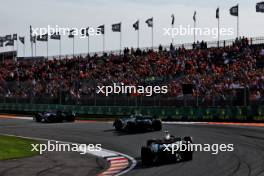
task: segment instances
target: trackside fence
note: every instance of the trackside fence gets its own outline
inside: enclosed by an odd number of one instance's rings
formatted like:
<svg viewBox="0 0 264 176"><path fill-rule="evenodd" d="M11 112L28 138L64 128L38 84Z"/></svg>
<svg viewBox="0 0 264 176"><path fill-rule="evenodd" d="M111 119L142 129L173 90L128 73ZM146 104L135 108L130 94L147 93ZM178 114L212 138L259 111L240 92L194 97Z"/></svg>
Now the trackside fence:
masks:
<svg viewBox="0 0 264 176"><path fill-rule="evenodd" d="M160 117L165 120L173 120L196 121L264 121L264 106L256 106L234 107L226 107L222 108L216 107L207 108L179 107L146 107L118 106L120 107L114 106L110 107L98 106L95 107L91 106L67 105L60 105L38 104L0 104L0 111L5 112L20 112L33 113L47 111L55 111L59 110L66 111L73 111L80 115L93 115L112 116L124 116L129 115L132 113L141 113L145 115L151 115L155 116Z"/></svg>

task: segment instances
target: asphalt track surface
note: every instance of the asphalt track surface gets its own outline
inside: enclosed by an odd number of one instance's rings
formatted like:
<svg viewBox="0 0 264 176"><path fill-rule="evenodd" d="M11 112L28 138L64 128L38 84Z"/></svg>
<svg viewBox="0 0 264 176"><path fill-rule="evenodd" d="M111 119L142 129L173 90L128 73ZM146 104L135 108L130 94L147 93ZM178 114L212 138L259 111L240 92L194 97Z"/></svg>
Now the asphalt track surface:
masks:
<svg viewBox="0 0 264 176"><path fill-rule="evenodd" d="M38 124L32 121L27 120L9 119L0 119L0 133L4 133L31 137L44 138L62 141L66 141L79 143L94 144L101 143L103 148L123 153L133 157L138 161L137 166L131 171L125 174L129 176L165 176L223 176L264 176L264 127L256 127L212 125L183 125L167 124L163 126L163 130L167 130L172 134L179 136L193 136L194 143L207 144L234 144L235 151L231 152L224 152L214 155L209 152L195 152L194 157L192 161L149 167L142 167L140 160L140 147L145 144L146 140L164 136L163 132L151 132L136 134L130 134L118 133L114 131L111 123L95 122L79 122L71 123L49 124ZM89 162L90 170L94 171L101 167L91 163L96 161L94 157L89 157ZM20 171L20 176L27 175ZM76 172L71 175L76 175L78 168L76 168ZM94 175L92 173L88 174L85 175Z"/></svg>

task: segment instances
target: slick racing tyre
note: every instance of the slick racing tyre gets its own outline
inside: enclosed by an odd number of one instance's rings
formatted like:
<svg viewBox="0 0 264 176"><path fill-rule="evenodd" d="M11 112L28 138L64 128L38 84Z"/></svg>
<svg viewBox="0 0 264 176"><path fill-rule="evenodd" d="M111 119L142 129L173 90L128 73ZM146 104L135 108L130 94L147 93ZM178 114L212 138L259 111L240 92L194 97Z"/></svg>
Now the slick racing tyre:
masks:
<svg viewBox="0 0 264 176"><path fill-rule="evenodd" d="M154 131L158 131L162 130L162 124L160 120L154 120L152 126Z"/></svg>
<svg viewBox="0 0 264 176"><path fill-rule="evenodd" d="M183 153L183 160L185 161L189 161L193 159L193 151L186 151L184 152ZM187 145L190 144L194 143L193 142L192 137L184 137L184 141L185 141Z"/></svg>
<svg viewBox="0 0 264 176"><path fill-rule="evenodd" d="M141 150L141 157L142 165L149 166L153 164L153 156L150 148L146 147L142 147Z"/></svg>
<svg viewBox="0 0 264 176"><path fill-rule="evenodd" d="M116 131L121 131L123 127L123 124L121 120L117 119L116 121L115 119L114 126Z"/></svg>
<svg viewBox="0 0 264 176"><path fill-rule="evenodd" d="M132 133L136 131L136 127L135 123L128 122L127 125L127 131L130 133Z"/></svg>
<svg viewBox="0 0 264 176"><path fill-rule="evenodd" d="M36 114L34 118L35 121L37 122L41 122L41 118L39 114Z"/></svg>
<svg viewBox="0 0 264 176"><path fill-rule="evenodd" d="M193 152L191 151L186 151L182 153L182 157L183 161L191 161L193 158Z"/></svg>

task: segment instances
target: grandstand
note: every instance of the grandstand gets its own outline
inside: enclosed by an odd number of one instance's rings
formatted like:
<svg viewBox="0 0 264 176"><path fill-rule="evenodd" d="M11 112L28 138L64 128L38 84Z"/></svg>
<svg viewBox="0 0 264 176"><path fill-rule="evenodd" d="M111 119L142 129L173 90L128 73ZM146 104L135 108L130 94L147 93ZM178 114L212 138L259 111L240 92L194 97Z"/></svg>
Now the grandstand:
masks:
<svg viewBox="0 0 264 176"><path fill-rule="evenodd" d="M101 56L95 54L92 56L79 56L70 59L66 57L62 59L55 58L47 60L45 59L21 59L18 61L6 60L1 63L0 80L0 96L2 102L49 104L88 105L107 106L207 106L226 106L233 105L246 106L252 104L261 104L264 99L264 79L263 60L264 49L259 38L243 38L231 42L219 42L223 44L219 47L207 47L207 45L213 46L211 42L201 47L201 44L192 44L193 49L186 49L184 45L176 46L171 45L169 49L161 46L156 50L137 49L137 50L125 48L123 55L105 53ZM120 83L122 82L128 85L168 85L170 92L166 95L156 95L149 97L134 95L112 95L108 97L96 94L96 85L107 85L112 82ZM191 84L195 86L190 95L184 95L181 86L185 84Z"/></svg>

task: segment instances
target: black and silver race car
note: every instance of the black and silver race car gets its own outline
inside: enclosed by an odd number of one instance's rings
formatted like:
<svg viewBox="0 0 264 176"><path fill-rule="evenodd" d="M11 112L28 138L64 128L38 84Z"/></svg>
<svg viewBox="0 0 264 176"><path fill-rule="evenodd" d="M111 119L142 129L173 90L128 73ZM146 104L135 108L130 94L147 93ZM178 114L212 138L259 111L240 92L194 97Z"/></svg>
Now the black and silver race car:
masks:
<svg viewBox="0 0 264 176"><path fill-rule="evenodd" d="M144 116L140 114L136 114L138 115L132 115L128 117L116 119L113 124L113 125L117 131L135 132L142 131L149 131L153 130L156 131L160 131L162 128L162 123L160 119L154 117L148 116Z"/></svg>
<svg viewBox="0 0 264 176"><path fill-rule="evenodd" d="M149 166L164 163L169 163L192 160L193 156L193 151L188 150L188 148L181 147L183 148L179 149L180 145L185 145L185 147L188 145L192 144L192 137L177 137L171 136L167 131L164 139L152 139L147 141L147 145L142 147L141 150L141 157L142 165Z"/></svg>
<svg viewBox="0 0 264 176"><path fill-rule="evenodd" d="M49 112L39 113L35 114L34 119L36 122L51 123L58 123L66 121L67 122L74 122L76 117L75 113L71 112L66 112L58 111L56 112Z"/></svg>

